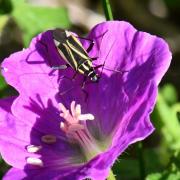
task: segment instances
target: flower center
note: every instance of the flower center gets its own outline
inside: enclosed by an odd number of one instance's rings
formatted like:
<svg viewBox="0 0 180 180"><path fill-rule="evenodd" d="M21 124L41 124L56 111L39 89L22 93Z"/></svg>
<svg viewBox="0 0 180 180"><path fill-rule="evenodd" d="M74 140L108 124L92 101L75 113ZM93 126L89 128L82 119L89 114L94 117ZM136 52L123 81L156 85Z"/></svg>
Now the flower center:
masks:
<svg viewBox="0 0 180 180"><path fill-rule="evenodd" d="M62 103L59 104L60 108L61 111L60 116L64 118L64 122L61 122L60 125L61 131L62 129L65 133L70 143L78 143L80 146L85 155L88 160L95 156L96 154L100 153L100 150L98 146L96 141L89 131L86 124L86 121L89 120L89 121L94 120L94 116L91 114L81 114L81 107L79 104L75 105L75 101L72 101L70 106L71 110L71 114L69 111Z"/></svg>

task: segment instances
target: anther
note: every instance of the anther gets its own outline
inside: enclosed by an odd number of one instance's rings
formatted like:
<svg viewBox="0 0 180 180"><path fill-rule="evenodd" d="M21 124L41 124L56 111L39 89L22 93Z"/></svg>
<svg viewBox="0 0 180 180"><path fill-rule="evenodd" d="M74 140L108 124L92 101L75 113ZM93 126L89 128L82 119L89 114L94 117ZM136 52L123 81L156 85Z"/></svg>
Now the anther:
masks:
<svg viewBox="0 0 180 180"><path fill-rule="evenodd" d="M41 137L41 141L47 144L54 144L57 140L56 136L50 134L46 134L48 135L45 135Z"/></svg>
<svg viewBox="0 0 180 180"><path fill-rule="evenodd" d="M33 157L28 157L26 160L27 164L38 166L41 166L42 168L43 164L43 163L41 159Z"/></svg>
<svg viewBox="0 0 180 180"><path fill-rule="evenodd" d="M26 148L29 153L35 153L39 151L42 147L42 146L28 145Z"/></svg>

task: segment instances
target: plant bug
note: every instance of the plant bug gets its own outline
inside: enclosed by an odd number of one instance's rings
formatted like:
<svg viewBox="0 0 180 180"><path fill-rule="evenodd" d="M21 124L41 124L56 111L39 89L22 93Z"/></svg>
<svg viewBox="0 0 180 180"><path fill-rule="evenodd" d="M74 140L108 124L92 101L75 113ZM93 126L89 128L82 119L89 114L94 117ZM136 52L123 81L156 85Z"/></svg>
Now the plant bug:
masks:
<svg viewBox="0 0 180 180"><path fill-rule="evenodd" d="M62 65L58 66L52 68L55 69L62 69L60 70L66 69L70 67L75 70L75 73L72 79L76 76L77 73L84 75L84 80L82 85L82 89L85 93L87 97L87 93L84 89L85 84L86 82L86 78L89 77L90 81L94 83L99 81L100 78L103 70L104 69L116 72L122 73L122 71L109 69L110 68L105 67L105 61L104 59L104 63L93 67L92 62L92 61L98 59L95 57L96 58L91 58L88 54L91 50L94 44L92 40L85 38L75 36L74 34L69 31L60 29L57 29L53 30L53 37L54 43L60 55L66 63ZM90 41L90 44L86 51L85 49L79 40L79 38L82 39L86 39L84 40ZM95 69L102 67L101 73L100 74L96 74ZM106 60L111 50L115 43L115 41L114 41L111 46L107 55L106 54ZM61 93L61 95L66 93L72 89L72 88L69 89ZM104 35L107 31L103 34Z"/></svg>
<svg viewBox="0 0 180 180"><path fill-rule="evenodd" d="M101 65L97 66L94 68L92 64L92 61L98 59L96 58L90 58L88 54L92 48L94 43L92 40L84 38L81 38L91 42L90 45L86 51L83 46L79 40L77 39L82 37L78 37L78 38L70 32L66 30L59 29L55 29L53 32L53 34L54 42L61 57L65 60L66 63L67 64L56 67L52 67L55 69L65 69L69 67L73 68L76 72L77 73L79 73L85 76L86 77L84 78L89 77L92 82L98 82L99 78L99 75L95 72L95 68L98 68L103 66Z"/></svg>

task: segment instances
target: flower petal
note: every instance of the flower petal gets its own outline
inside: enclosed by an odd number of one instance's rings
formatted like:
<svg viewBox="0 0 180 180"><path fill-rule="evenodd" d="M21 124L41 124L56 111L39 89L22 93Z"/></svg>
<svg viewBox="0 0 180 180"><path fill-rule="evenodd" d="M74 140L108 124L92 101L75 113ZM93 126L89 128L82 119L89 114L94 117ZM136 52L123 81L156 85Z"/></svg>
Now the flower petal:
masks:
<svg viewBox="0 0 180 180"><path fill-rule="evenodd" d="M27 164L27 158L31 157L36 158L40 158L43 162L45 167L57 166L61 168L69 167L81 162L82 157L76 151L76 149L73 149L71 145L68 143L66 139L62 139L59 127L59 134L53 131L54 130L48 127L52 127L47 123L47 125L44 117L44 123L38 121L34 124L29 123L26 119L19 119L11 114L11 112L9 108L15 98L10 99L0 100L0 111L1 115L0 122L0 151L3 158L6 162L14 167L23 169ZM56 137L56 141L54 143L50 144L42 141L42 137L50 132ZM43 147L37 153L33 153L29 152L27 146L34 145L38 147ZM49 128L51 131L46 130ZM16 156L13 155L16 154Z"/></svg>
<svg viewBox="0 0 180 180"><path fill-rule="evenodd" d="M26 177L26 173L23 171L19 169L13 168L12 168L4 175L3 180L13 180L11 179L16 180L24 179Z"/></svg>
<svg viewBox="0 0 180 180"><path fill-rule="evenodd" d="M100 24L93 28L88 37L92 39L100 46L100 55L96 63L97 64L103 64L105 60L105 66L103 70L99 69L99 73L103 72L98 83L96 84L88 84L85 89L88 95L87 106L88 112L92 113L96 118L94 122L89 122L89 127L93 130L95 134L103 133L108 134L117 126L118 127L123 117L127 117L127 113L132 113L135 104L147 97L149 93L145 93L149 88L149 84L154 84L151 90L152 92L157 90L157 86L162 77L169 67L171 58L171 53L166 42L162 39L144 32L138 31L131 25L127 22L110 21ZM156 97L156 93L151 93L155 95L152 98L152 103L148 103L146 99L147 111L153 109ZM102 38L97 38L104 32L106 32ZM122 71L122 73L115 72L114 69ZM94 51L98 51L97 47L95 47ZM110 70L105 69L107 66ZM98 132L100 128L102 132ZM68 96L70 96L69 92Z"/></svg>
<svg viewBox="0 0 180 180"><path fill-rule="evenodd" d="M0 151L3 158L7 163L11 165L15 165L17 167L21 167L25 165L26 164L24 156L28 155L26 154L28 153L24 151L23 146L25 146L26 143L24 137L25 133L27 137L27 131L17 131L15 123L16 118L12 116L10 108L12 103L15 98L10 98L6 99L0 100L0 111L1 115L0 120ZM22 128L21 122L20 121L19 126ZM16 157L15 155L16 153Z"/></svg>

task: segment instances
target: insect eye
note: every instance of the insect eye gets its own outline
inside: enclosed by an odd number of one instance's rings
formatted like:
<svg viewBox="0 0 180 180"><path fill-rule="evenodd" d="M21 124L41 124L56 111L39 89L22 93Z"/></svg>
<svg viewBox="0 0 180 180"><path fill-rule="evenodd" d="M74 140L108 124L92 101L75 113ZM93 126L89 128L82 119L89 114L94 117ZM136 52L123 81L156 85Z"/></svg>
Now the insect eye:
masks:
<svg viewBox="0 0 180 180"><path fill-rule="evenodd" d="M97 77L97 75L96 75L92 77L91 76L91 81L96 82L100 79Z"/></svg>

